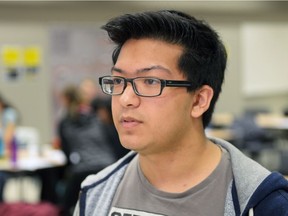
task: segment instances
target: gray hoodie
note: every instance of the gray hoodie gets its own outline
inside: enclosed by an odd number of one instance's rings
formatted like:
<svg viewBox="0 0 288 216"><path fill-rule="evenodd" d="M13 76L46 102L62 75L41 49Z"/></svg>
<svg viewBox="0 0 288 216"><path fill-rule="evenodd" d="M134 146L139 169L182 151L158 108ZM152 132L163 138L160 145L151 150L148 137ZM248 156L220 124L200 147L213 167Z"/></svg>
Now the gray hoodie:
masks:
<svg viewBox="0 0 288 216"><path fill-rule="evenodd" d="M253 215L266 216L264 215L275 216L288 216L288 182L279 173L272 173L257 163L246 156L231 144L223 140L215 138L209 138L213 143L220 145L227 150L230 155L231 159L233 176L233 180L230 185L226 198L225 212L224 216ZM129 163L136 154L135 152L131 152L114 164L106 168L97 174L89 176L83 181L81 188L80 198L75 208L74 216L107 216L115 193ZM275 208L266 209L262 207L258 211L257 206L266 206L267 202L270 206L275 204ZM277 212L273 211L277 208Z"/></svg>

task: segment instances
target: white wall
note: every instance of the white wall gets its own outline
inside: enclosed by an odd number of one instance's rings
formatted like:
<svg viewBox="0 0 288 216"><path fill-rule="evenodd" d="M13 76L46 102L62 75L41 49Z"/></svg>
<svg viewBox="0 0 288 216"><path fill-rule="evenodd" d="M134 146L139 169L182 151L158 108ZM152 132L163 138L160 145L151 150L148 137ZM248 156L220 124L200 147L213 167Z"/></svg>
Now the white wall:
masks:
<svg viewBox="0 0 288 216"><path fill-rule="evenodd" d="M241 28L242 51L243 67L243 90L245 95L250 96L277 95L280 93L288 93L288 82L287 84L288 75L288 23L286 22L269 23L265 22L255 22L251 23L244 23Z"/></svg>
<svg viewBox="0 0 288 216"><path fill-rule="evenodd" d="M41 142L47 143L51 141L51 99L50 90L49 61L49 56L47 56L48 40L47 27L36 23L32 25L28 23L24 25L19 23L0 22L0 50L6 45L12 45L22 47L37 45L42 51L43 61L40 66L38 75L31 79L28 77L24 77L20 79L12 81L5 79L5 70L1 64L0 91L7 100L20 111L20 122L22 125L36 127L41 132Z"/></svg>

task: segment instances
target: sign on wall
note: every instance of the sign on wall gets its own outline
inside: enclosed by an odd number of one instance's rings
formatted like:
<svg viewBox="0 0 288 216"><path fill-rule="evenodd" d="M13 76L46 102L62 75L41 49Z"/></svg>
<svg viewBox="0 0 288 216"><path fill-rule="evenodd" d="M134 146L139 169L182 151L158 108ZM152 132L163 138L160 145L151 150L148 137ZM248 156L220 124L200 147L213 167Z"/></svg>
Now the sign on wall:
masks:
<svg viewBox="0 0 288 216"><path fill-rule="evenodd" d="M5 45L1 47L1 70L2 78L6 81L17 81L23 79L28 79L35 78L39 72L42 60L41 49L39 46L28 46L12 45L8 44L10 45Z"/></svg>

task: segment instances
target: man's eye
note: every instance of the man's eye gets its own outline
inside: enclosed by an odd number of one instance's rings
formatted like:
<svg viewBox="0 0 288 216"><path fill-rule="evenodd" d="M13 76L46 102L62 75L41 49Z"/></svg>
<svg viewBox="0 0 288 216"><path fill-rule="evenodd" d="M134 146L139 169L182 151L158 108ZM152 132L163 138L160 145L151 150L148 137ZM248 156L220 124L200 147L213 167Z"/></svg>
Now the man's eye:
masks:
<svg viewBox="0 0 288 216"><path fill-rule="evenodd" d="M117 85L121 84L123 81L123 79L115 78L114 80L113 78L113 83Z"/></svg>
<svg viewBox="0 0 288 216"><path fill-rule="evenodd" d="M145 79L144 82L145 84L150 85L158 85L159 84L159 80L150 78L151 79Z"/></svg>

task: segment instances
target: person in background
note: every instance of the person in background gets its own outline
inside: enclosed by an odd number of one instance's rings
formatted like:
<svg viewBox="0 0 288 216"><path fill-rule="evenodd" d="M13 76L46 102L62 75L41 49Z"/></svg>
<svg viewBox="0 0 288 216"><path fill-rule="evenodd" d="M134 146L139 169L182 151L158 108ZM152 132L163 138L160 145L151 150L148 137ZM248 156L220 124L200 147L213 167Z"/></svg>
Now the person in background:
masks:
<svg viewBox="0 0 288 216"><path fill-rule="evenodd" d="M69 149L69 145L66 144L65 139L63 136L61 139L62 129L62 128L66 121L72 120L77 118L79 113L81 102L81 98L78 86L74 85L70 84L72 85L67 85L62 91L60 96L63 107L63 112L58 124L58 136L60 136L60 145L68 160L70 154Z"/></svg>
<svg viewBox="0 0 288 216"><path fill-rule="evenodd" d="M206 23L180 11L163 10L161 11L150 11L133 14L126 14L112 19L102 28L107 31L110 38L117 45L112 55L113 63L110 74L99 79L103 92L112 96L112 112L114 121L121 143L125 148L133 150L122 159L95 175L88 176L82 184L80 196L74 215L89 216L143 215L148 216L164 215L169 216L239 216L273 216L288 216L288 182L280 173L271 172L246 156L231 144L221 139L206 136L205 129L209 123L222 86L227 59L226 50L216 31Z"/></svg>
<svg viewBox="0 0 288 216"><path fill-rule="evenodd" d="M0 157L4 157L9 158L11 153L11 144L14 138L16 126L18 125L19 121L19 114L17 110L5 99L3 95L0 94ZM0 172L0 202L3 201L3 191L7 177L6 173Z"/></svg>
<svg viewBox="0 0 288 216"><path fill-rule="evenodd" d="M119 159L129 152L130 150L125 148L121 145L117 131L113 122L111 107L111 98L109 97L99 97L92 101L92 108L96 115L99 119L103 125L104 131L103 129L103 134L107 135L108 143L114 151L116 158Z"/></svg>
<svg viewBox="0 0 288 216"><path fill-rule="evenodd" d="M81 104L80 106L81 112L91 112L92 110L91 104L93 100L97 98L97 93L98 89L94 81L95 80L93 80L89 78L86 78L82 80L79 85L79 93L81 97Z"/></svg>
<svg viewBox="0 0 288 216"><path fill-rule="evenodd" d="M92 112L91 101L95 94L91 94L93 90L90 85L90 81L85 81L85 85L83 82L78 86L71 87L71 86L64 89L63 93L66 103L66 114L59 123L58 131L59 131L60 144L68 160L68 164L65 171L64 187L64 191L62 199L60 202L63 209L64 215L71 215L78 198L80 186L81 183L87 175L96 173L100 170L116 161L116 158L110 144L103 125L99 118Z"/></svg>
<svg viewBox="0 0 288 216"><path fill-rule="evenodd" d="M79 91L78 86L73 84L69 84L62 89L59 96L62 107L61 112L59 117L59 121L57 124L56 132L56 136L53 143L53 148L61 149L64 153L67 159L67 163L63 166L44 169L38 170L37 174L41 180L42 184L41 196L41 200L43 201L52 203L56 205L62 205L63 193L67 180L67 168L71 165L69 159L70 149L68 144L65 140L60 138L59 129L61 129L63 124L65 124L66 120L74 118L77 114L79 109L80 99L80 95Z"/></svg>
<svg viewBox="0 0 288 216"><path fill-rule="evenodd" d="M8 156L9 152L10 145L14 137L15 130L17 125L19 122L19 115L16 109L1 95L0 96L0 120L1 140L3 144L3 146L1 146L1 155L4 156Z"/></svg>

